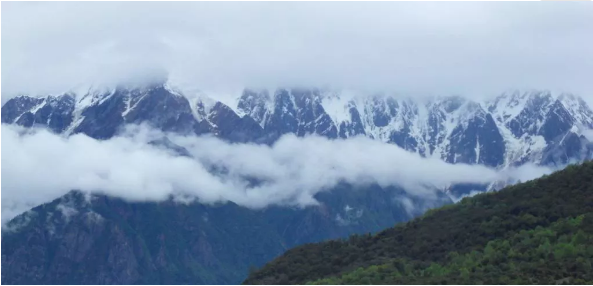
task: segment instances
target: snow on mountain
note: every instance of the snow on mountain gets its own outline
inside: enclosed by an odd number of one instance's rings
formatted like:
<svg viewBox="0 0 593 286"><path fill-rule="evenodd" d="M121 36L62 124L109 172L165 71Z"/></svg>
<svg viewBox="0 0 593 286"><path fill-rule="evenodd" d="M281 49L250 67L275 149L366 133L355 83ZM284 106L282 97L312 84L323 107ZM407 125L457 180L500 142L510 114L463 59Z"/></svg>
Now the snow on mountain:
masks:
<svg viewBox="0 0 593 286"><path fill-rule="evenodd" d="M242 94L237 103L237 114L242 117L246 115L252 118L263 128L268 116L269 116L269 112L273 107L273 103L268 91L269 90L259 90L245 89Z"/></svg>
<svg viewBox="0 0 593 286"><path fill-rule="evenodd" d="M343 122L348 123L352 122L352 116L349 110L357 105L353 101L356 96L355 93L346 91L341 93L335 92L328 92L324 93L321 99L321 104L326 112L332 119L334 123L338 124Z"/></svg>
<svg viewBox="0 0 593 286"><path fill-rule="evenodd" d="M301 136L316 134L330 138L346 138L359 135L394 144L423 156L437 157L452 163L481 164L500 168L532 162L539 164L557 163L580 158L567 158L570 150L581 150L570 156L587 156L591 144L582 134L593 127L593 112L582 99L571 94L553 95L546 91L508 91L491 100L478 102L459 96L447 96L421 100L386 94L366 94L355 91L304 89L245 89L232 95L228 93L212 93L186 87L180 88L170 81L164 83L138 87L96 88L43 97L19 96L8 101L2 108L2 122L26 126L41 125L47 126L55 132L68 134L79 133L102 139L112 137L123 124L145 122L165 131L200 134L211 133L228 140L271 144L283 134L292 133Z"/></svg>
<svg viewBox="0 0 593 286"><path fill-rule="evenodd" d="M593 126L593 112L582 98L576 96L572 94L564 93L557 98L562 104L581 126L582 127Z"/></svg>

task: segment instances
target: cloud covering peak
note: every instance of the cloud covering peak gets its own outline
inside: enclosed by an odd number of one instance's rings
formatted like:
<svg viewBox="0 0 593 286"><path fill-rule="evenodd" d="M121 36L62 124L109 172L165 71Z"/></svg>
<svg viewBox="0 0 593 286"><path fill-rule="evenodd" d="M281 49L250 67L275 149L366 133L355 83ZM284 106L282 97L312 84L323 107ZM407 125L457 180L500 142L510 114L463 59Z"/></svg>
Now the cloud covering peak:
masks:
<svg viewBox="0 0 593 286"><path fill-rule="evenodd" d="M593 68L593 43L590 36L593 31L593 2L482 3L394 2L355 3L351 2L238 3L224 2L63 2L25 3L9 2L3 4L2 21L3 58L2 65L3 99L18 92L62 92L78 84L93 82L135 81L167 75L184 79L206 89L253 86L329 85L338 88L391 89L404 92L443 94L457 93L478 96L512 88L528 89L533 88L572 92L586 96L593 94L589 73Z"/></svg>

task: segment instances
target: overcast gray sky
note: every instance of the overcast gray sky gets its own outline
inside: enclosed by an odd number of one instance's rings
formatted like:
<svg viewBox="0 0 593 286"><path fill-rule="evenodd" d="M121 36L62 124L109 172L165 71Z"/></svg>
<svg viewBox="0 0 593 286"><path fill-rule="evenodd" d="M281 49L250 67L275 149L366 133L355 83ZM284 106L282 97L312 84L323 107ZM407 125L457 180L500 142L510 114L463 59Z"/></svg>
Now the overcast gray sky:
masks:
<svg viewBox="0 0 593 286"><path fill-rule="evenodd" d="M433 2L320 3L306 2L299 3L163 2L63 2L59 3L5 2L2 6L2 101L16 92L60 92L81 83L118 81L150 77L165 71L173 76L188 79L197 86L210 89L249 86L290 85L328 85L339 88L389 89L402 92L443 94L458 93L473 96L496 93L511 88L533 88L574 92L590 100L593 94L593 2L520 2L449 3Z"/></svg>

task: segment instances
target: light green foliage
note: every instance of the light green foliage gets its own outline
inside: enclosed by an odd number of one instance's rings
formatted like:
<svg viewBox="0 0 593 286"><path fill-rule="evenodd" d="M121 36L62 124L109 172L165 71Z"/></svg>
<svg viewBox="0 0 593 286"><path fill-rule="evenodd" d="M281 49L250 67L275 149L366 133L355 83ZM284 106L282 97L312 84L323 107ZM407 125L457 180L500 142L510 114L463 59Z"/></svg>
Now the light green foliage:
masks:
<svg viewBox="0 0 593 286"><path fill-rule="evenodd" d="M588 249L593 241L593 234L580 229L584 216L580 216L576 218L562 220L553 224L547 228L539 227L526 231L522 231L507 239L490 240L483 249L461 255L456 252L449 253L446 262L442 263L431 262L428 267L423 267L421 262L398 259L380 266L375 265L365 268L361 268L338 277L334 277L316 281L312 284L436 284L444 282L458 284L473 284L479 281L491 284L525 284L525 280L531 283L551 283L555 281L555 277L567 275L579 279L570 282L593 283L593 273L591 267L593 256ZM568 233L559 237L554 229L559 229ZM589 214L589 225L593 220L593 214ZM524 249L523 253L518 255L520 249Z"/></svg>

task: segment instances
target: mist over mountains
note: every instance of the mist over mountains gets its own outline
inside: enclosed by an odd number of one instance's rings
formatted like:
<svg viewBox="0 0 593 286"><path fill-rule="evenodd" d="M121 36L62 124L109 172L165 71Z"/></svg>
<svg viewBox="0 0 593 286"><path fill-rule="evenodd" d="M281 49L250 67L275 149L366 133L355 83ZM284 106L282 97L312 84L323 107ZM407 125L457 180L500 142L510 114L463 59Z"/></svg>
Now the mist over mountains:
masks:
<svg viewBox="0 0 593 286"><path fill-rule="evenodd" d="M287 249L301 244L380 230L466 196L541 176L566 164L591 158L591 143L587 138L591 125L591 111L581 98L569 94L553 95L547 92L507 92L491 101L477 102L460 97L444 97L427 100L384 95L364 95L315 89L246 90L225 104L202 93L188 95L166 83L133 88L91 89L86 92L37 97L21 96L9 100L2 108L3 182L2 218L8 256L2 256L7 280L31 283L155 283L240 283L253 265L259 267ZM33 241L38 253L20 246L20 241ZM85 263L91 256L101 263ZM109 263L101 260L107 254Z"/></svg>
<svg viewBox="0 0 593 286"><path fill-rule="evenodd" d="M22 284L239 284L251 271L291 248L307 243L372 233L412 219L433 208L455 203L467 196L496 190L593 158L593 87L589 76L593 66L591 3L436 3L423 2L327 3L133 2L57 3L11 2L2 4L2 177L2 283ZM511 211L519 215L523 201L512 202ZM542 204L532 216L551 208ZM499 213L511 206L492 206Z"/></svg>
<svg viewBox="0 0 593 286"><path fill-rule="evenodd" d="M68 134L83 133L93 138L106 139L115 135L124 125L145 123L158 130L183 134L211 134L232 142L249 142L271 144L283 134L291 133L300 136L315 134L331 139L363 136L396 145L425 157L435 156L451 163L461 162L491 166L510 166L532 161L538 164L564 164L572 158L587 157L587 135L593 124L593 112L582 98L569 93L553 94L547 91L509 91L490 99L477 101L459 96L416 98L383 93L365 93L356 91L300 88L268 90L245 89L234 94L210 94L196 90L184 90L165 82L137 87L94 88L50 96L34 97L22 96L9 100L3 107L2 122L29 127L35 125L47 126L55 132ZM564 146L570 152L559 152L549 145Z"/></svg>
<svg viewBox="0 0 593 286"><path fill-rule="evenodd" d="M229 200L242 206L261 208L270 205L316 205L314 195L339 183L398 185L414 196L431 197L436 192L446 191L453 199L475 192L497 189L509 183L531 179L573 162L592 158L592 145L586 134L593 125L593 112L583 100L571 94L553 95L547 91L507 92L493 99L477 102L458 96L414 99L391 95L317 89L244 90L234 98L228 96L221 102L203 92L189 93L166 82L138 87L96 88L81 92L41 97L20 96L9 100L2 108L5 150L13 150L2 159L9 167L5 169L7 190L3 204L3 214L16 213L59 196L72 189L101 192L134 200L164 200L170 195L185 196L203 202L223 202ZM48 178L40 181L21 179L29 176ZM33 189L38 196L29 196Z"/></svg>

